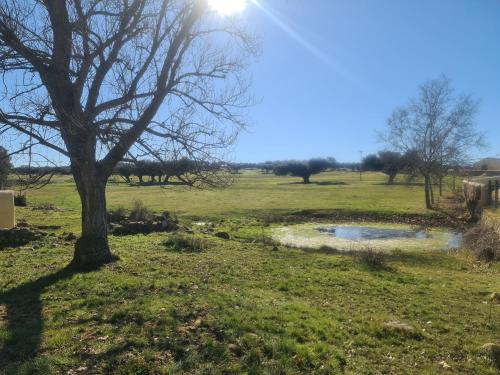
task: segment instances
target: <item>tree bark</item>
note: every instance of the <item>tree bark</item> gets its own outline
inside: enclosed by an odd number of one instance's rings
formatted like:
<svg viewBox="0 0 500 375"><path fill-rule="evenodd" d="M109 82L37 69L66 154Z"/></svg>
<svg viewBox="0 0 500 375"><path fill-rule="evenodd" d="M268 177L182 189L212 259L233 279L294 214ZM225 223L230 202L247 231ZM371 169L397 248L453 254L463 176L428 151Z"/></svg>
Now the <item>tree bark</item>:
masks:
<svg viewBox="0 0 500 375"><path fill-rule="evenodd" d="M303 180L304 184L309 184L310 182L310 176L303 176Z"/></svg>
<svg viewBox="0 0 500 375"><path fill-rule="evenodd" d="M388 180L388 184L390 185L394 184L395 179L397 175L393 174L389 174Z"/></svg>
<svg viewBox="0 0 500 375"><path fill-rule="evenodd" d="M105 190L106 191L107 177L101 175L95 165L89 167L86 162L86 166L82 168L74 168L74 176L78 192L80 196L82 208L82 236L76 243L73 264L79 266L85 267L105 264L111 262L113 259L108 242L108 231Z"/></svg>
<svg viewBox="0 0 500 375"><path fill-rule="evenodd" d="M425 197L426 207L427 209L431 209L432 207L431 197L430 188L430 180L429 176L425 175L424 177L425 193Z"/></svg>

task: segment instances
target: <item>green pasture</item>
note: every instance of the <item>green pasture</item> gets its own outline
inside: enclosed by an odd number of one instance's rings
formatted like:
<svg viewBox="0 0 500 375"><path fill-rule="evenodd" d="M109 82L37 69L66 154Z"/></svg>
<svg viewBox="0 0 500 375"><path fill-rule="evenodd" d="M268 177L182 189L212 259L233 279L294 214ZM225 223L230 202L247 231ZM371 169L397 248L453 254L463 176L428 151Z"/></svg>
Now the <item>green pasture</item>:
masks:
<svg viewBox="0 0 500 375"><path fill-rule="evenodd" d="M29 207L18 210L19 217L32 225L60 225L55 234L21 248L0 250L0 374L364 374L497 374L499 365L481 346L500 341L500 306L490 304L489 295L500 290L500 265L477 262L464 251L446 252L427 249L397 250L384 255L382 267L373 267L355 255L312 249L291 248L270 242L269 229L264 219L270 215L286 215L299 211L321 212L340 211L344 212L430 215L423 207L422 186L386 185L384 175L366 173L360 183L358 174L339 172L314 175L311 185L298 184L299 179L278 177L251 171L242 174L233 186L224 190L193 190L178 185L139 187L116 181L109 184L108 199L110 208L131 207L138 198L156 212L168 210L177 214L184 225L195 229L184 236L200 244L195 250L189 246L173 246L179 235L163 233L109 238L111 247L120 260L100 269L81 273L66 267L72 256L73 242L60 235L62 231L79 231L79 203L72 180L60 176L52 184L28 194ZM387 323L396 321L408 325L405 330L391 328ZM230 240L219 239L214 234L219 231L229 232ZM191 221L205 221L207 225L194 225Z"/></svg>

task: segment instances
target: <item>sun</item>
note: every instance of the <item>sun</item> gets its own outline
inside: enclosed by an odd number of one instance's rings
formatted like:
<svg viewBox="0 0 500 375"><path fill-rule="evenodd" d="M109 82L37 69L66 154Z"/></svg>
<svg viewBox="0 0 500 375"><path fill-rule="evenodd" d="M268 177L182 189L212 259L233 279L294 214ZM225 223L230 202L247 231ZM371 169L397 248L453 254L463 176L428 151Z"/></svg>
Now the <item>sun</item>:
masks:
<svg viewBox="0 0 500 375"><path fill-rule="evenodd" d="M230 15L242 11L246 8L247 4L247 0L208 0L209 6L218 13L222 15Z"/></svg>

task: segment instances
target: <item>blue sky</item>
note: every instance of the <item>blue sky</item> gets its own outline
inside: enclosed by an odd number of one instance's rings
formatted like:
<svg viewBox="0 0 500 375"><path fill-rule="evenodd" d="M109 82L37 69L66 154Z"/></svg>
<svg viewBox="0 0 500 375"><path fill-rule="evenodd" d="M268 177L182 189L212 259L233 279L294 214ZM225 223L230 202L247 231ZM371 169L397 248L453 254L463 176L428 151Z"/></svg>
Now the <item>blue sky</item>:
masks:
<svg viewBox="0 0 500 375"><path fill-rule="evenodd" d="M475 153L475 157L500 155L500 0L257 0L267 11L252 3L241 15L262 41L263 53L252 67L253 91L260 103L250 111L251 128L242 134L234 150L234 159L241 161L259 161L281 159L302 159L319 156L332 156L341 161L357 161L361 150L366 154L382 149L384 145L377 142L376 131L384 129L386 120L394 108L416 95L418 86L427 80L444 74L452 80L457 92L471 93L481 102L477 122L479 128L486 133L490 148Z"/></svg>

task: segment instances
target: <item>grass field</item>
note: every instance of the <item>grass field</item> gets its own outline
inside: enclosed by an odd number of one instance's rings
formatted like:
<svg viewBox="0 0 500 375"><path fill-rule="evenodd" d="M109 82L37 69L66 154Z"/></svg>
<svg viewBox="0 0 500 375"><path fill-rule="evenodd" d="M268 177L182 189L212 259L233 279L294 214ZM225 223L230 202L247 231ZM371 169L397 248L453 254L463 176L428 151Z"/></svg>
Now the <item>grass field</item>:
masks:
<svg viewBox="0 0 500 375"><path fill-rule="evenodd" d="M262 218L268 215L285 214L296 211L305 210L321 211L338 210L349 212L367 212L395 214L402 213L430 213L424 209L423 187L399 185L388 186L384 175L376 173L363 173L363 181L359 181L359 174L354 173L336 172L325 173L312 177L311 185L304 185L299 178L264 175L256 171L246 171L238 177L238 182L224 190L199 190L177 185L161 186L130 186L118 177L113 177L108 186L108 208L113 209L120 207L131 208L135 200L140 200L148 207L157 212L168 210L182 218L233 217L253 217ZM80 203L72 179L68 177L58 177L53 184L41 190L34 190L29 193L30 204L36 205L50 203L65 212L50 212L33 210L29 208L20 210L19 215L33 224L45 224L48 218L54 224L62 225L65 230L79 231Z"/></svg>
<svg viewBox="0 0 500 375"><path fill-rule="evenodd" d="M351 255L260 244L267 230L259 222L269 215L283 215L304 210L426 215L421 186L384 185L383 175L365 174L363 183L355 173L328 173L313 177L311 186L295 184L298 179L259 175L255 172L245 172L234 186L224 191L198 191L179 187L131 187L122 183L109 183L109 208L130 207L137 198L156 211L168 210L177 213L185 226L192 220L211 221L215 230L229 231L232 240L221 240L199 229L192 236L201 242L202 252L170 246L169 242L176 234L162 234L110 237L111 246L120 259L115 263L87 273L77 273L65 267L71 259L73 243L51 235L35 246L0 251L0 372L19 374L87 374L97 373L130 374L399 374L417 373L498 374L498 367L479 349L483 344L500 340L500 308L487 303L489 294L500 291L500 266L477 263L464 252L397 251L386 256L384 268L372 268ZM55 183L29 195L31 205L52 204L59 210L35 210L31 207L19 210L19 216L32 225L62 225L56 232L79 231L79 205L74 186L68 178L58 178ZM404 322L413 329L399 330L385 326L390 321Z"/></svg>

